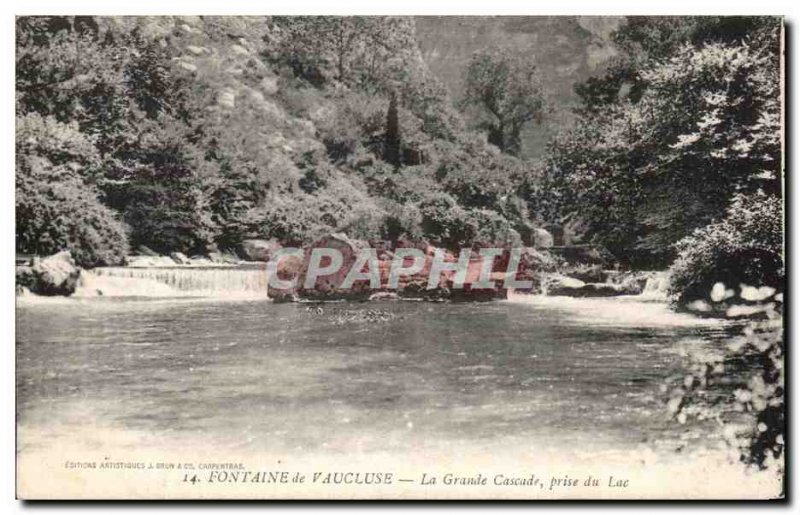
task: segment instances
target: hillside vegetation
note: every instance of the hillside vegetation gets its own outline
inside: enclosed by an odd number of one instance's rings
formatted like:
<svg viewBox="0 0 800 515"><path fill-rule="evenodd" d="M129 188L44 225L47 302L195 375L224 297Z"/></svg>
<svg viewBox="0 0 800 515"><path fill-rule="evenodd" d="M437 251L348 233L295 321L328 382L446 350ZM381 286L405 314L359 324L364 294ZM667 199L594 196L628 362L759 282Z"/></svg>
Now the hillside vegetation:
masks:
<svg viewBox="0 0 800 515"><path fill-rule="evenodd" d="M536 218L530 193L536 172L517 158L505 155L478 134L467 131L445 88L431 75L418 53L412 20L401 18L155 17L151 18L25 17L17 21L17 251L46 254L70 247L84 266L118 263L128 250L145 246L158 252L204 253L213 248L232 250L245 238L275 238L287 244L307 243L334 229L369 240L424 238L445 248L483 243L529 243Z"/></svg>
<svg viewBox="0 0 800 515"><path fill-rule="evenodd" d="M608 65L574 87L581 102L538 160L524 159L525 128L547 123L553 81L530 52L506 45L480 49L464 64L461 97L453 98L424 62L411 17L20 17L17 21L17 251L45 255L69 248L84 267L121 262L127 252L145 247L161 253L202 254L218 250L235 252L244 239L274 238L285 244L306 244L333 230L370 241L424 240L445 248L532 243L538 227L553 223L569 227L581 241L605 246L623 266L650 269L673 267L673 293L687 301L703 296L715 283L737 281L783 289L780 19L765 17L628 18L614 21ZM566 19L546 26L575 25Z"/></svg>
<svg viewBox="0 0 800 515"><path fill-rule="evenodd" d="M673 290L683 301L705 296L716 282L755 284L783 288L782 185L781 20L767 17L631 18L613 34L621 53L606 72L576 86L583 100L577 125L551 140L543 189L550 216L579 223L586 238L602 244L620 259L635 267L663 268L678 260L673 268Z"/></svg>

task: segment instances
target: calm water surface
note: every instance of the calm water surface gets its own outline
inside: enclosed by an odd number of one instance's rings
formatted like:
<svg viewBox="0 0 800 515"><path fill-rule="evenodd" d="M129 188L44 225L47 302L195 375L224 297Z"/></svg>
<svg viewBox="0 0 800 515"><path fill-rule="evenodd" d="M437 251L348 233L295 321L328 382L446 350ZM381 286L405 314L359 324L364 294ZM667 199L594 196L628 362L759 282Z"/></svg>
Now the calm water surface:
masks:
<svg viewBox="0 0 800 515"><path fill-rule="evenodd" d="M682 353L687 349L713 345L723 329L715 323L670 313L665 305L628 299L534 299L483 304L440 304L405 302L324 305L321 310L303 305L275 305L266 301L99 299L20 300L17 310L17 410L20 450L33 450L76 439L97 427L144 434L135 445L162 442L166 435L177 440L201 440L217 449L237 451L405 452L461 446L591 449L606 451L648 448L661 453L710 444L704 427L680 426L668 418L660 388L665 379L687 366ZM341 315L342 310L382 310L385 321Z"/></svg>

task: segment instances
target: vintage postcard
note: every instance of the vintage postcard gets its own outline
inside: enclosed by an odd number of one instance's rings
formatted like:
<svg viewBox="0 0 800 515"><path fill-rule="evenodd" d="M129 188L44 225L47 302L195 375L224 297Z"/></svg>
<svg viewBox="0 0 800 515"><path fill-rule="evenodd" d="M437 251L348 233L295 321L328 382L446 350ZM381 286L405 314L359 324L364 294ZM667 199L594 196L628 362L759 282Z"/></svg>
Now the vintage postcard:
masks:
<svg viewBox="0 0 800 515"><path fill-rule="evenodd" d="M16 491L19 499L693 499L781 499L785 496L784 289L784 30L781 16L60 16L16 16L15 129L16 287Z"/></svg>

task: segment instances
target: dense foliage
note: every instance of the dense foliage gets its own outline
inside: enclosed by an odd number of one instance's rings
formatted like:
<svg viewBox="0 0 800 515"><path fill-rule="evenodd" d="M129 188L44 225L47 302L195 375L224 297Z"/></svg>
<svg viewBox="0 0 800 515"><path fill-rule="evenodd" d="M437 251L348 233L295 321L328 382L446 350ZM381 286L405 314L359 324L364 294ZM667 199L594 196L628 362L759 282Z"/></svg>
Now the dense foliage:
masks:
<svg viewBox="0 0 800 515"><path fill-rule="evenodd" d="M674 244L694 230L724 217L734 195L761 192L779 196L781 187L779 25L775 19L748 19L748 30L732 31L730 19L632 19L618 31L617 39L624 54L621 62L603 78L596 78L579 88L584 100L579 125L553 142L550 153L546 191L550 193L552 216L581 218L588 225L587 236L608 247L619 258L644 267L665 266L675 257ZM676 24L685 30L673 30Z"/></svg>
<svg viewBox="0 0 800 515"><path fill-rule="evenodd" d="M127 245L123 227L115 213L99 201L100 194L94 185L99 159L91 140L79 131L76 124L67 125L48 117L32 114L19 119L16 128L17 169L15 178L16 188L16 247L20 252L47 256L68 248L78 265L89 266L118 264L126 253Z"/></svg>
<svg viewBox="0 0 800 515"><path fill-rule="evenodd" d="M107 230L121 232L134 250L142 245L158 252L206 253L217 248L233 250L246 238L276 238L287 243L306 243L334 230L346 230L356 237L375 240L421 236L438 245L457 246L497 240L516 241L528 234L535 218L528 209L535 204L525 190L534 174L533 167L500 153L467 131L443 86L429 73L416 48L413 21L400 17L156 17L152 18L20 17L17 21L17 120L40 116L49 125L70 126L77 156L71 163L81 181L70 184L99 205L93 211L110 220ZM32 207L18 211L18 251L45 253L67 244L62 237L50 245L34 244L40 237L29 229L44 224L37 215L52 208L43 194L29 197L18 180L18 199ZM65 162L66 143L53 140L52 144L25 147L26 160L58 158L53 164ZM119 261L126 246L97 250L97 254L115 256L89 262ZM18 177L28 177L31 167L18 161Z"/></svg>
<svg viewBox="0 0 800 515"><path fill-rule="evenodd" d="M518 158L523 126L540 121L547 108L543 80L530 58L503 47L476 52L465 69L465 99L460 105L478 124L479 133L468 129L444 86L428 71L416 43L413 20L401 17L54 17L16 18L16 247L22 253L49 254L68 248L81 266L117 264L130 249L198 254L237 249L245 238L274 238L286 244L305 244L336 230L364 240L424 239L441 247L531 244L538 227L547 222L578 228L583 241L606 246L624 266L671 269L673 294L681 303L711 297L720 306L737 295L752 305L754 289L767 302L738 311L755 316L723 361L707 362L674 391L670 405L679 421L690 415L726 417L706 410L708 389L729 361L754 367L753 379L733 395L755 422L743 447L746 460L762 465L782 452L783 396L781 298L784 280L779 19L755 17L631 17L613 33L618 57L599 75L575 87L581 101L574 122L549 144L544 165Z"/></svg>
<svg viewBox="0 0 800 515"><path fill-rule="evenodd" d="M689 417L716 422L727 442L738 451L743 462L762 468L782 469L785 449L785 347L783 317L783 295L768 287L743 286L738 294L721 282L712 287L703 303L705 310L715 306L726 311L728 318L748 317L747 321L736 327L735 334L719 347L706 352L690 351L691 370L688 375L674 378L670 385L665 387L668 397L668 406L673 416L683 425ZM743 375L744 380L731 384L731 377Z"/></svg>
<svg viewBox="0 0 800 515"><path fill-rule="evenodd" d="M715 283L720 282L731 285L746 284L756 284L768 286L783 291L784 278L782 204L779 198L759 193L751 196L740 194L735 197L725 218L700 229L677 243L678 257L671 267L671 289L681 303L704 298Z"/></svg>
<svg viewBox="0 0 800 515"><path fill-rule="evenodd" d="M535 64L528 55L512 48L490 48L474 53L466 70L464 106L477 106L482 112L482 127L488 131L489 141L505 152L518 156L521 151L521 130L526 123L534 121L540 122L544 111L544 92Z"/></svg>
<svg viewBox="0 0 800 515"><path fill-rule="evenodd" d="M668 405L678 421L684 424L688 416L716 420L745 462L764 467L782 463L784 426L782 293L785 287L781 131L781 22L775 17L630 17L613 34L619 54L605 73L575 87L582 100L576 126L560 134L549 146L545 178L539 189L546 218L584 228L583 238L605 246L621 261L638 268L670 268L670 292L679 304L710 314L722 312L733 318L749 317L748 323L720 351L698 355L691 375L680 377L669 387ZM750 380L730 389L731 370L744 370Z"/></svg>

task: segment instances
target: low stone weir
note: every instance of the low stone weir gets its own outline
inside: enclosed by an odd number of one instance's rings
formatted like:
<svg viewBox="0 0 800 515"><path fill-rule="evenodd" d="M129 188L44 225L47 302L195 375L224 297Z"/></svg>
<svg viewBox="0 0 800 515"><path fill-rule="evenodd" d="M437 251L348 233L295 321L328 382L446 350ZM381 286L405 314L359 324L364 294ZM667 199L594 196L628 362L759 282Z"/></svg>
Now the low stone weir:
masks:
<svg viewBox="0 0 800 515"><path fill-rule="evenodd" d="M267 288L268 284L266 266L262 265L219 266L209 267L183 266L142 268L134 267L104 267L82 271L78 286L73 296L84 297L108 296L115 297L167 297L186 296L209 297L267 297Z"/></svg>

